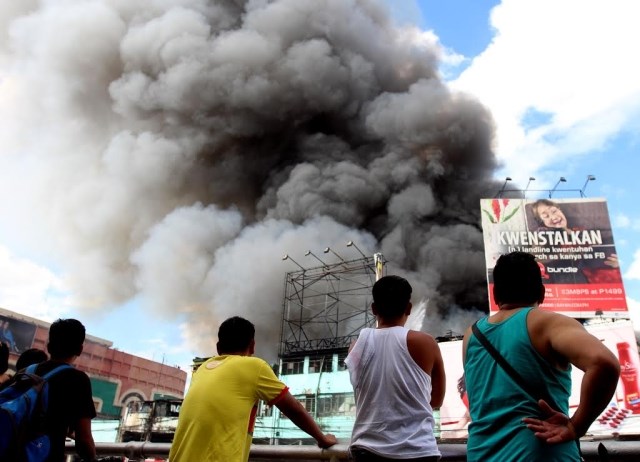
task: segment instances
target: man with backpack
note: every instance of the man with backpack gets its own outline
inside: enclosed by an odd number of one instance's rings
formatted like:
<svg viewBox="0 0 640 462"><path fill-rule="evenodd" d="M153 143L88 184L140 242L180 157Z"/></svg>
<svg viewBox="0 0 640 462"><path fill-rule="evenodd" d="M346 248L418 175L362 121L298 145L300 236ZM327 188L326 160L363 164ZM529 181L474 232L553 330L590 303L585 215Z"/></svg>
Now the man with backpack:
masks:
<svg viewBox="0 0 640 462"><path fill-rule="evenodd" d="M90 380L87 374L74 368L73 364L82 352L85 338L85 328L77 319L58 319L50 327L47 348L51 358L39 364L30 366L24 371L15 375L14 382L8 387L18 391L21 382L25 384L24 390L33 390L39 379L33 375L41 377L45 379L40 397L41 406L27 412L17 404L20 398L13 400L13 409L7 401L3 404L1 425L9 428L0 428L0 433L12 431L6 417L14 411L10 418L16 423L25 423L28 430L28 436L15 435L11 438L13 442L20 441L21 447L16 455L11 447L6 454L0 453L0 462L26 461L65 462L65 441L68 434L75 434L76 451L83 461L93 461L96 457L95 446L91 431L91 419L96 416ZM25 455L25 448L31 450L35 447L39 448ZM46 455L47 438L51 448ZM8 388L1 393L9 393ZM33 444L35 436L37 444Z"/></svg>

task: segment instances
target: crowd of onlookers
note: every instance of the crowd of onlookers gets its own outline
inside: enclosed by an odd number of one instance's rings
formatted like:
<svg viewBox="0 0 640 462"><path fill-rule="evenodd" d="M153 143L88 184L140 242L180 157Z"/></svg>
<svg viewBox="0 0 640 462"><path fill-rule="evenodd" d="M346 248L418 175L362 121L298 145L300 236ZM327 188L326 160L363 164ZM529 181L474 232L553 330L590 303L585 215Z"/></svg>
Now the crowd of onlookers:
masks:
<svg viewBox="0 0 640 462"><path fill-rule="evenodd" d="M533 255L514 251L499 258L493 272L493 297L500 310L484 317L466 331L463 343L464 380L470 418L467 452L468 461L580 461L579 439L610 401L618 382L619 364L614 354L576 320L538 308L546 296L540 269ZM411 312L411 284L400 276L384 276L373 285L371 310L376 318L376 327L362 329L345 359L356 400L356 417L350 444L350 455L355 462L375 462L409 460L416 462L437 462L441 457L434 434L434 411L444 400L446 377L439 346L431 335L404 327ZM259 399L276 407L324 449L337 443L335 435L325 433L279 378L268 363L255 357L255 328L251 321L235 316L223 321L218 330L217 356L210 358L194 373L190 388L182 405L169 459L173 462L215 461L247 462ZM49 405L46 416L46 431L52 441L48 462L63 462L65 438L72 433L77 453L86 461L96 460L95 444L91 432L91 419L96 416L89 376L72 366L82 352L86 328L76 319L60 319L51 324L47 346L50 358L41 350L23 351L16 366L18 376L27 364L38 363L28 371L40 376L57 372L49 378ZM568 400L572 389L570 372L572 365L584 371L580 404L570 418ZM3 343L0 349L0 371L3 381L13 382L6 374L10 347Z"/></svg>

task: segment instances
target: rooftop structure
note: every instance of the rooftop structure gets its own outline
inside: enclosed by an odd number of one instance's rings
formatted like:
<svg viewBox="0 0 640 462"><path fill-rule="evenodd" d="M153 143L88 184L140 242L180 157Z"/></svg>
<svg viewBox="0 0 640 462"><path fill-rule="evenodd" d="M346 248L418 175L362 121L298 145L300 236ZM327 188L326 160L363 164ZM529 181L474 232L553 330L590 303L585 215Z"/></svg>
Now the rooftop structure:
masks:
<svg viewBox="0 0 640 462"><path fill-rule="evenodd" d="M339 262L309 268L305 268L287 273L285 279L281 341L279 353L281 358L288 358L297 355L347 349L352 341L356 339L361 329L373 325L375 319L369 309L371 302L371 289L376 279L382 274L384 262L381 254L377 254L372 257L363 256L353 260L345 260L338 256Z"/></svg>

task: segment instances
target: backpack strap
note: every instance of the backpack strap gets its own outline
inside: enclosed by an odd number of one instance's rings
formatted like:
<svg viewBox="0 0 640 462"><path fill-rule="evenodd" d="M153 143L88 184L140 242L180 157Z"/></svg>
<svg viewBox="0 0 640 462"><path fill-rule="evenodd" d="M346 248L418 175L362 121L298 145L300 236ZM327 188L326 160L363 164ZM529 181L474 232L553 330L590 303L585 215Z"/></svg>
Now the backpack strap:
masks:
<svg viewBox="0 0 640 462"><path fill-rule="evenodd" d="M35 376L35 371L39 363L35 363L30 365L24 369L25 372L30 374L34 374Z"/></svg>
<svg viewBox="0 0 640 462"><path fill-rule="evenodd" d="M42 376L41 375L42 379L46 381L50 379L52 376L65 369L73 368L73 366L66 364L62 364L57 366L47 373ZM29 374L36 375L36 371L38 364L33 364L25 368L25 372Z"/></svg>
<svg viewBox="0 0 640 462"><path fill-rule="evenodd" d="M47 390L47 383L50 378L59 372L66 369L72 368L73 366L66 364L61 364L42 376L38 376L35 372L39 364L34 364L25 368L25 373L38 377L40 377L41 380L38 386L37 411L42 415L44 415L48 406L48 393L43 393L43 390Z"/></svg>
<svg viewBox="0 0 640 462"><path fill-rule="evenodd" d="M63 370L72 368L74 367L68 364L62 364L58 366L57 366L53 369L44 375L42 377L44 381L48 380L54 375Z"/></svg>

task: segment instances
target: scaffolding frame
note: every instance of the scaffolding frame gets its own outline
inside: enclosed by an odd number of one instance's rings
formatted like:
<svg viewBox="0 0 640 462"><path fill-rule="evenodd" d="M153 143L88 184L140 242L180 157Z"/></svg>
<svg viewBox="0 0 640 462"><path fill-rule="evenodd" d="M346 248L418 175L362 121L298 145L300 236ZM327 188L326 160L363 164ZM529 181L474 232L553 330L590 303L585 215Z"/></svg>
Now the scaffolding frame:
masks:
<svg viewBox="0 0 640 462"><path fill-rule="evenodd" d="M284 288L280 350L279 354L281 358L301 356L312 353L346 350L358 335L362 328L375 325L375 318L370 309L372 287L376 280L377 269L379 274L382 269L382 262L374 257L364 257L352 260L342 260L336 263L326 264L310 268L304 268L286 273Z"/></svg>

